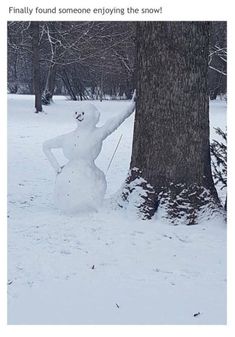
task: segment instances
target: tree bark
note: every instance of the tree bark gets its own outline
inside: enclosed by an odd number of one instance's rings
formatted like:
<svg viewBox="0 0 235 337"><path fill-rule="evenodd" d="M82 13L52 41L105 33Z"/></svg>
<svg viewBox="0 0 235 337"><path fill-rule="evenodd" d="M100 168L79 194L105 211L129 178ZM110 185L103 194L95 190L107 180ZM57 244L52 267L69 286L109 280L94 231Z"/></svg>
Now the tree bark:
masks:
<svg viewBox="0 0 235 337"><path fill-rule="evenodd" d="M205 22L137 22L137 58L136 62L137 80L137 101L134 130L133 147L129 175L124 189L123 198L128 199L135 189L134 186L142 187L144 192L138 206L144 218L151 218L160 204L167 208L168 216L174 220L183 217L186 213L188 223L195 223L196 213L211 200L218 203L218 197L214 185L211 172L209 137L209 104L207 76L208 68L209 36L209 24Z"/></svg>
<svg viewBox="0 0 235 337"><path fill-rule="evenodd" d="M31 30L32 44L32 54L33 74L33 82L35 98L35 107L36 111L35 112L37 113L42 111L41 91L40 74L40 62L39 55L40 51L39 44L39 22L35 21L32 21L30 26Z"/></svg>

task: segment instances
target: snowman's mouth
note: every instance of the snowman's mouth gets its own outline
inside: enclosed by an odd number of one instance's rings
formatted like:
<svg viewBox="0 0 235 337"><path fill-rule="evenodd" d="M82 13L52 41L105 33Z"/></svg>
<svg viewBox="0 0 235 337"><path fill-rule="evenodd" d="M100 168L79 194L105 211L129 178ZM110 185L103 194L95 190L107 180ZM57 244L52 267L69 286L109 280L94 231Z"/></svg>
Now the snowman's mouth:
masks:
<svg viewBox="0 0 235 337"><path fill-rule="evenodd" d="M76 119L80 122L84 120L84 117L81 117L81 115L77 116Z"/></svg>

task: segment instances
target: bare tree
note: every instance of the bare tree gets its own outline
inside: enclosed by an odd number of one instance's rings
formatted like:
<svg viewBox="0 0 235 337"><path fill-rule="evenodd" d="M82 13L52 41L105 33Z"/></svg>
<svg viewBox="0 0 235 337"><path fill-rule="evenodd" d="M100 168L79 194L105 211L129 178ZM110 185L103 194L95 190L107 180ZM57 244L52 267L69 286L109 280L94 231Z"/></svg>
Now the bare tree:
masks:
<svg viewBox="0 0 235 337"><path fill-rule="evenodd" d="M39 22L35 21L32 21L30 26L31 30L32 44L32 54L33 74L34 93L35 95L35 112L37 113L42 111L41 91L40 74L40 60L39 56L40 52L39 43Z"/></svg>
<svg viewBox="0 0 235 337"><path fill-rule="evenodd" d="M40 79L44 104L49 104L55 92L69 94L72 99L100 98L105 99L107 95L113 99L122 98L130 98L133 90L135 73L134 69L135 49L135 22L72 22L60 21L49 22L45 21L39 23L40 60ZM30 22L8 22L8 85L9 91L17 93L32 93L32 76L31 72L32 62L32 54L30 26ZM226 92L226 22L211 22L209 70L209 87L211 100L215 98L218 94Z"/></svg>
<svg viewBox="0 0 235 337"><path fill-rule="evenodd" d="M45 22L43 26L43 29L46 35L46 36L49 46L50 57L46 79L45 87L43 92L42 99L43 104L50 104L51 101L54 93L56 81L56 69L57 71L56 60L59 47L60 49L60 44L58 40L57 41L56 26L57 22Z"/></svg>
<svg viewBox="0 0 235 337"><path fill-rule="evenodd" d="M209 66L209 72L208 70L209 77L209 81L210 97L212 100L217 98L216 97L221 94L225 94L227 89L227 23L222 21L220 22L211 22L210 41Z"/></svg>
<svg viewBox="0 0 235 337"><path fill-rule="evenodd" d="M133 83L132 79L133 75L134 45L133 37L135 24L126 22L40 22L39 27L41 87L43 88L43 102L48 104L52 98L54 91L59 87L58 83L63 84L72 99L85 99L89 97L94 97L99 91L104 99L106 94L115 97L125 95L130 98L130 93L133 89ZM24 85L24 81L30 78L29 73L32 61L32 56L30 22L9 22L8 25L8 56L10 61L8 65L9 81L9 86L13 92L20 91ZM29 92L30 92L31 83L27 83ZM27 77L23 74L27 71Z"/></svg>
<svg viewBox="0 0 235 337"><path fill-rule="evenodd" d="M29 32L30 22L8 22L8 90L12 93L32 93L33 88L32 83L32 70L31 72L32 64L31 60L32 56L31 38Z"/></svg>

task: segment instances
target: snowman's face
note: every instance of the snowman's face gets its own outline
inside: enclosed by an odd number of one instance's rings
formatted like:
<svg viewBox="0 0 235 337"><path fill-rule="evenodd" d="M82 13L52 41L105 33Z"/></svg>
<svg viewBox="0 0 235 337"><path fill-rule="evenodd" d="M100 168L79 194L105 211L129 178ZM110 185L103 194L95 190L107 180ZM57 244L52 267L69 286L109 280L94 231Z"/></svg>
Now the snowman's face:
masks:
<svg viewBox="0 0 235 337"><path fill-rule="evenodd" d="M93 104L86 102L85 103L81 102L78 106L77 109L74 114L74 117L78 125L84 127L94 127L98 123L100 115L99 111L96 108Z"/></svg>

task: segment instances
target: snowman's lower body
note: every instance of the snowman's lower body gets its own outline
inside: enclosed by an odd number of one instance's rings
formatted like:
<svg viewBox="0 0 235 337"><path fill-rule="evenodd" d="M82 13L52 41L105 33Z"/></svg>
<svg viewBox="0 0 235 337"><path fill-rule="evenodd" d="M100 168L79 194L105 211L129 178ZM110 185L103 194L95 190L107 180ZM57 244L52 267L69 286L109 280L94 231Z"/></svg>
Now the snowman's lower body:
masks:
<svg viewBox="0 0 235 337"><path fill-rule="evenodd" d="M63 168L61 173L57 175L55 185L54 197L56 206L63 211L67 213L72 213L92 211L97 210L102 204L106 190L107 185L104 173L95 166L94 162L90 163L80 160L74 160L67 163Z"/></svg>

